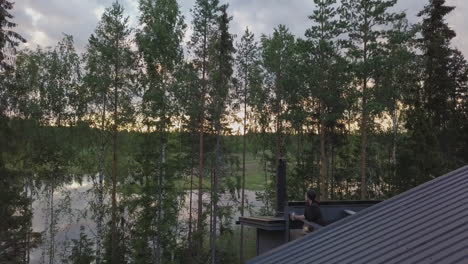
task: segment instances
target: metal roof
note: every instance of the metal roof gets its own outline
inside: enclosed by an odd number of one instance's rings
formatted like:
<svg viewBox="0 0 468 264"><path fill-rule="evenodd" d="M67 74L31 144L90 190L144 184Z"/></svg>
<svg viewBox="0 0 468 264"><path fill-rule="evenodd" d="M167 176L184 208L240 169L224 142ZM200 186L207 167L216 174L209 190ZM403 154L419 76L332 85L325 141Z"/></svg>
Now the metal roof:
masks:
<svg viewBox="0 0 468 264"><path fill-rule="evenodd" d="M378 204L323 228L304 237L284 245L253 259L248 263L285 263L290 264L301 263L426 263L468 263L468 165Z"/></svg>

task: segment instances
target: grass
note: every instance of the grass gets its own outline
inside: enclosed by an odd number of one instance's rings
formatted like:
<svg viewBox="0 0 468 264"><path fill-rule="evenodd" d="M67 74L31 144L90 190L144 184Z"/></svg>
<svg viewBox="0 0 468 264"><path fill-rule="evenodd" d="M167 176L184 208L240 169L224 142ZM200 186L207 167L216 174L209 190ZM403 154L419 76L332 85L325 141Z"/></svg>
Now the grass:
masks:
<svg viewBox="0 0 468 264"><path fill-rule="evenodd" d="M252 154L246 154L246 189L251 190L257 191L259 190L263 190L265 185L265 179L263 167L259 159L255 159ZM190 183L188 179L182 180L178 183L180 187L186 189L190 189ZM203 188L207 191L210 187L210 182L209 178L205 178L203 182ZM240 177L242 174L242 154L236 154L239 158L241 162L240 166L239 175ZM193 188L197 190L198 183L198 179L194 177ZM199 169L197 167L195 170Z"/></svg>
<svg viewBox="0 0 468 264"><path fill-rule="evenodd" d="M235 225L231 233L226 233L222 235L217 238L217 248L220 252L218 257L221 258L222 263L231 264L239 264L240 260L240 226ZM252 228L244 227L244 256L245 260L250 260L256 256L256 231ZM206 250L209 251L209 243L206 243ZM206 237L207 241L208 241L209 237Z"/></svg>
<svg viewBox="0 0 468 264"><path fill-rule="evenodd" d="M260 160L254 158L251 154L247 154L246 157L246 189L253 190L263 190L265 185L265 179L263 167Z"/></svg>

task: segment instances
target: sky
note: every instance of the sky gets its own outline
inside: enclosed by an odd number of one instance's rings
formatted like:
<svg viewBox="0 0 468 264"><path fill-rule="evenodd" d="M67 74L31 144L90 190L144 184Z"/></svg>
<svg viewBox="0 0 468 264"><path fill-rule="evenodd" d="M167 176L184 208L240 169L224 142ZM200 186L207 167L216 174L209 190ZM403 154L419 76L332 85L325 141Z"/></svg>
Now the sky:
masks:
<svg viewBox="0 0 468 264"><path fill-rule="evenodd" d="M13 21L19 25L15 30L28 40L27 47L31 48L53 46L61 39L64 33L73 35L78 51L84 51L88 39L96 27L105 8L111 5L114 0L12 0L16 2L12 13L14 17ZM305 30L311 25L307 17L311 14L314 8L313 0L219 0L230 5L228 11L233 17L231 31L239 40L247 26L258 37L262 34L270 35L278 24L284 24L298 37L303 37ZM468 0L447 0L447 4L458 7L448 16L447 22L456 31L457 36L452 43L468 57L468 31L466 14L468 14ZM410 22L415 23L419 21L416 15L430 0L400 0L394 9L396 11L406 11ZM138 0L118 0L124 5L132 26L136 27L138 23ZM188 41L191 31L190 24L192 20L190 11L196 0L178 0L186 22L189 26L184 40Z"/></svg>

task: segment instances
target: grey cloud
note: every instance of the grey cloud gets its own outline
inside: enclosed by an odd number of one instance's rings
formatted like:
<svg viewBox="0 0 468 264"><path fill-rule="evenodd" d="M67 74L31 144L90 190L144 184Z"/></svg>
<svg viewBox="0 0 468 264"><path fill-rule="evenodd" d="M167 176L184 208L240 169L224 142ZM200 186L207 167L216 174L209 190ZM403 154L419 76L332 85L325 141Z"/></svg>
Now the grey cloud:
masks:
<svg viewBox="0 0 468 264"><path fill-rule="evenodd" d="M89 37L96 27L99 21L95 13L96 9L110 6L113 1L109 0L26 0L15 3L13 15L16 16L14 20L18 25L17 31L29 40L29 45L33 47L37 45L45 46L50 45L55 45L62 37L63 33L73 35L75 39L78 50L83 51ZM42 15L35 26L33 20L31 16L27 14L26 9L31 9ZM49 40L41 43L35 43L34 36L38 32L43 32L44 36ZM132 5L125 5L128 9L133 11Z"/></svg>
<svg viewBox="0 0 468 264"><path fill-rule="evenodd" d="M456 31L457 37L453 41L453 45L463 52L464 56L468 59L468 29L466 25L467 21L466 17L468 13L468 1L464 0L449 0L447 4L453 5L457 7L455 11L451 14L448 20L449 25Z"/></svg>
<svg viewBox="0 0 468 264"><path fill-rule="evenodd" d="M15 22L19 24L18 31L30 40L32 46L45 43L32 43L33 37L39 31L43 32L45 37L49 39L48 45L53 45L62 38L62 33L72 34L75 38L78 50L83 51L89 37L94 30L98 22L95 12L96 8L109 7L114 0L23 0L17 2L14 9ZM230 5L229 12L233 17L231 28L233 33L240 37L247 26L258 37L262 34L271 34L276 26L280 24L286 25L292 33L299 37L303 36L310 23L307 17L313 12L314 5L312 0L220 0ZM468 30L464 25L464 17L468 12L468 0L448 0L448 4L457 6L456 10L448 17L449 24L454 27L458 35L453 44L459 48L468 56L468 49L466 42L468 35ZM409 21L413 23L418 22L417 14L429 0L400 0L394 10L407 12ZM137 0L119 0L126 8L127 13L131 18L132 25L136 26L138 17ZM180 0L181 10L189 27L192 20L190 11L196 0ZM30 8L40 13L44 16L34 25L31 17L26 12L26 8Z"/></svg>
<svg viewBox="0 0 468 264"><path fill-rule="evenodd" d="M308 17L312 12L314 8L313 1L307 0L296 0L292 1L276 0L271 1L257 0L252 1L244 0L237 1L231 1L231 12L234 16L234 22L233 29L240 37L247 26L258 36L262 34L268 35L272 33L274 28L280 24L284 24L289 28L291 32L298 36L302 36L309 25Z"/></svg>

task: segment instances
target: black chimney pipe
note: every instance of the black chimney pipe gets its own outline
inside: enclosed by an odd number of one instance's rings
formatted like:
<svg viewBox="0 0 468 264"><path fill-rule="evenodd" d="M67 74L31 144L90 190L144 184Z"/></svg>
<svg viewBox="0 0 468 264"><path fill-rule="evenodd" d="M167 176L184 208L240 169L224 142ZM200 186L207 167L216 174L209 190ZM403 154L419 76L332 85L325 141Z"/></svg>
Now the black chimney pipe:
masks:
<svg viewBox="0 0 468 264"><path fill-rule="evenodd" d="M277 175L276 182L276 197L277 203L276 216L283 216L284 214L284 209L287 202L286 173L286 163L285 159L280 158L278 161Z"/></svg>

